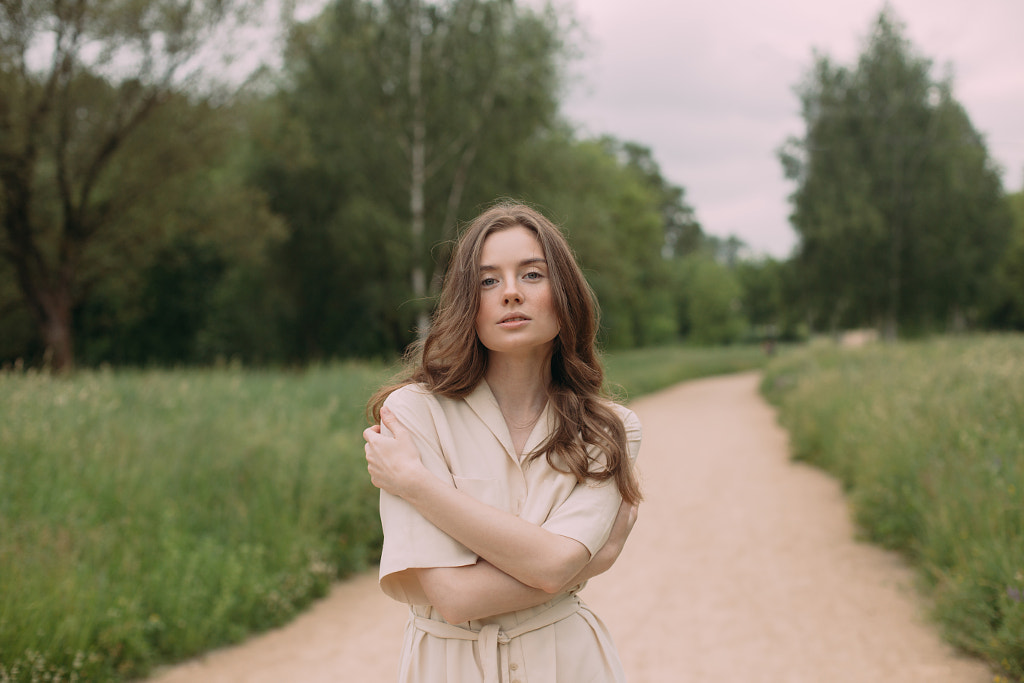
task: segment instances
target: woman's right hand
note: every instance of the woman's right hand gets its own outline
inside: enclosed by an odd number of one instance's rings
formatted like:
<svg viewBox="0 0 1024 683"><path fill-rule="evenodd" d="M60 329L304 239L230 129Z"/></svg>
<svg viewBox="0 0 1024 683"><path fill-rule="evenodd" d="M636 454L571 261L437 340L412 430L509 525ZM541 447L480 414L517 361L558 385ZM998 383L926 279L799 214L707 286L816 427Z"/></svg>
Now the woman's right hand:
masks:
<svg viewBox="0 0 1024 683"><path fill-rule="evenodd" d="M381 422L394 436L383 435L380 425L375 425L364 430L363 435L366 442L364 449L371 481L377 487L391 494L404 497L426 471L411 435L397 419L389 408L383 407L381 411Z"/></svg>

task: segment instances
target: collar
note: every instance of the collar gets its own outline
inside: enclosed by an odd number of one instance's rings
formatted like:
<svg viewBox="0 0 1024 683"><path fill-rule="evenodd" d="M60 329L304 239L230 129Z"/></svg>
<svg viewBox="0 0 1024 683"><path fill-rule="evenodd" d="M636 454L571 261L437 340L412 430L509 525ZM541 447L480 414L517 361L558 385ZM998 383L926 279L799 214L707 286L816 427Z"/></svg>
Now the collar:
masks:
<svg viewBox="0 0 1024 683"><path fill-rule="evenodd" d="M472 392L464 399L466 403L488 428L514 461L519 462L520 458L519 454L515 452L510 432L500 408L494 395L485 379L481 379ZM530 453L546 439L553 427L553 411L549 401L545 406L542 414L533 428L528 438L524 449L524 453Z"/></svg>

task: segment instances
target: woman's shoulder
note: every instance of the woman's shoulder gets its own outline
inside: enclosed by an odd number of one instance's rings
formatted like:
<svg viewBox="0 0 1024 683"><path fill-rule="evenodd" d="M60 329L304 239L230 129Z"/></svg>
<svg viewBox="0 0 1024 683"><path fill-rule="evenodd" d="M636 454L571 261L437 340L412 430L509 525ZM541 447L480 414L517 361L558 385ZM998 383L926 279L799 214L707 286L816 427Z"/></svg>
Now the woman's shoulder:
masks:
<svg viewBox="0 0 1024 683"><path fill-rule="evenodd" d="M612 410L622 421L627 431L639 431L641 427L641 423L639 418L633 410L619 403L609 400L608 405Z"/></svg>
<svg viewBox="0 0 1024 683"><path fill-rule="evenodd" d="M606 404L614 412L624 420L631 418L636 418L636 414L633 410L622 404L611 399L607 399Z"/></svg>
<svg viewBox="0 0 1024 683"><path fill-rule="evenodd" d="M611 407L616 414L622 421L624 427L626 442L628 448L630 459L635 462L637 458L643 438L642 426L639 418L635 412L629 408L620 404L612 402Z"/></svg>
<svg viewBox="0 0 1024 683"><path fill-rule="evenodd" d="M437 398L421 383L411 382L400 386L392 391L385 400L383 404L391 408L404 407L427 406L432 403L437 403Z"/></svg>
<svg viewBox="0 0 1024 683"><path fill-rule="evenodd" d="M383 407L387 407L407 428L430 431L436 422L440 413L437 396L430 392L424 385L417 383L407 383L393 390L384 400Z"/></svg>

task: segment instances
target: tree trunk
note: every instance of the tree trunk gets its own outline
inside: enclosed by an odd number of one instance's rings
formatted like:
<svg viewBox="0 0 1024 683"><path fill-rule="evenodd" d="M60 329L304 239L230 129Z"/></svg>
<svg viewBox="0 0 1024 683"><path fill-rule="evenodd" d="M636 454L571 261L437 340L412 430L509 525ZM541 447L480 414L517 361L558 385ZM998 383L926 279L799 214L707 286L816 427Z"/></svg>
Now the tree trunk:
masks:
<svg viewBox="0 0 1024 683"><path fill-rule="evenodd" d="M70 246L65 243L60 246L61 257L65 262L57 275L50 269L32 238L28 210L30 191L25 185L17 184L18 176L7 176L8 188L6 213L3 217L3 227L10 246L5 256L13 266L18 287L33 316L45 348L45 364L55 372L69 372L75 368L72 324L73 300L72 296L73 268Z"/></svg>
<svg viewBox="0 0 1024 683"><path fill-rule="evenodd" d="M907 215L903 210L903 169L897 152L892 150L893 160L892 196L891 203L889 252L886 313L882 331L883 339L891 342L897 339L901 312L902 278L903 223Z"/></svg>
<svg viewBox="0 0 1024 683"><path fill-rule="evenodd" d="M447 243L454 238L459 206L468 178L468 170L476 154L478 144L474 141L468 145L461 156L453 177L452 185L449 194L444 222L442 228L442 241ZM430 291L431 295L437 295L440 291L450 255L450 249L446 246L443 251L443 257L436 260L430 280Z"/></svg>
<svg viewBox="0 0 1024 683"><path fill-rule="evenodd" d="M409 91L412 103L410 196L410 232L413 262L411 277L412 292L417 308L417 335L424 339L428 330L429 320L426 304L426 278L423 263L423 250L425 219L424 188L426 180L425 159L426 154L425 145L426 134L425 109L422 94L422 33L420 5L418 0L412 0L410 35Z"/></svg>
<svg viewBox="0 0 1024 683"><path fill-rule="evenodd" d="M45 363L54 373L64 373L71 372L75 365L72 325L72 306L70 292L61 287L62 291L50 292L40 296L41 309L38 324L45 347Z"/></svg>

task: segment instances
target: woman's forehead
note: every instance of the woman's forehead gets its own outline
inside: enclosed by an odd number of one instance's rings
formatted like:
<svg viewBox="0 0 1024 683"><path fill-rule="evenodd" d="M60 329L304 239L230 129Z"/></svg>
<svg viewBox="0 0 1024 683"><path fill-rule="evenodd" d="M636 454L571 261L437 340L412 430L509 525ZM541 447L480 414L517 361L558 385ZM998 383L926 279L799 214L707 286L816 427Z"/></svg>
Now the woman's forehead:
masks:
<svg viewBox="0 0 1024 683"><path fill-rule="evenodd" d="M522 255L528 253L533 257L544 258L543 248L534 231L521 225L516 225L492 232L485 238L481 248L481 265L487 263L496 258L507 258L513 251L517 255Z"/></svg>

